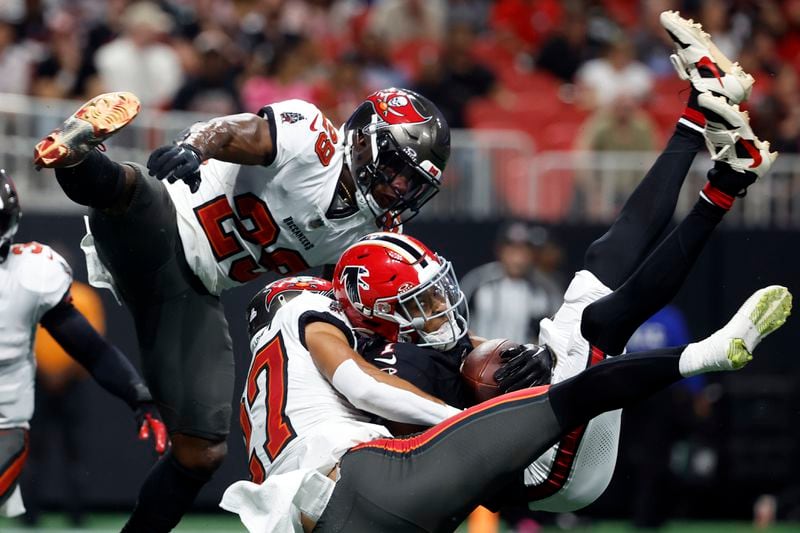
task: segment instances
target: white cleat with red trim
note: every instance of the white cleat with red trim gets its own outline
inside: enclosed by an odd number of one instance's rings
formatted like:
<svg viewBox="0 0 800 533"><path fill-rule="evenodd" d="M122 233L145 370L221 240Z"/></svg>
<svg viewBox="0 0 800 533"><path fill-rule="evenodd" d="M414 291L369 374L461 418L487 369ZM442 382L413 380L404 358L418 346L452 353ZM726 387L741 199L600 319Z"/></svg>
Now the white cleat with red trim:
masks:
<svg viewBox="0 0 800 533"><path fill-rule="evenodd" d="M734 170L740 173L753 173L752 181L766 174L777 157L778 152L770 152L769 142L758 139L753 132L750 126L748 113L739 109L738 105L732 105L723 97L713 95L709 93L703 93L698 96L698 103L706 119L704 134L705 141L713 160L725 162Z"/></svg>
<svg viewBox="0 0 800 533"><path fill-rule="evenodd" d="M693 87L701 93L710 93L723 96L734 104L740 103L749 97L755 79L741 69L738 63L734 63L720 51L699 23L682 18L677 11L665 11L660 14L660 22L676 45L676 53L671 55L670 59L680 78L690 81Z"/></svg>

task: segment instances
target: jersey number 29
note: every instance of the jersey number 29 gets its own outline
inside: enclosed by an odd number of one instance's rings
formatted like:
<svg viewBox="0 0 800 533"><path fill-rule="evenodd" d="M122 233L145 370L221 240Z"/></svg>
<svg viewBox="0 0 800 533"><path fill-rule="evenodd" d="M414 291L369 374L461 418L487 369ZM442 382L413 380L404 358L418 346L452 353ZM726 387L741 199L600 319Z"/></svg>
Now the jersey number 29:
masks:
<svg viewBox="0 0 800 533"><path fill-rule="evenodd" d="M245 193L234 197L235 213L225 194L194 208L195 213L207 237L216 260L220 262L241 253L245 249L231 228L226 229L223 224L229 220L243 239L262 248L258 262L248 254L232 261L227 275L236 282L244 283L258 277L259 273L266 270L286 274L295 273L310 267L296 250L278 248L270 252L263 250L276 242L280 231L265 202L252 193ZM245 220L252 229L248 229Z"/></svg>

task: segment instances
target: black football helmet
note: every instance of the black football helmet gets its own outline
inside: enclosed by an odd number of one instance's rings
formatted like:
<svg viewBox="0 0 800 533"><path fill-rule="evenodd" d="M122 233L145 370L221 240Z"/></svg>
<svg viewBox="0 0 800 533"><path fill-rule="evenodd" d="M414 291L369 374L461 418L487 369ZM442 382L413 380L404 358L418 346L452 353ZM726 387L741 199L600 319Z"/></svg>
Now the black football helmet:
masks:
<svg viewBox="0 0 800 533"><path fill-rule="evenodd" d="M21 211L17 192L12 180L3 169L0 169L0 263L6 259L13 238L16 233L21 215Z"/></svg>
<svg viewBox="0 0 800 533"><path fill-rule="evenodd" d="M389 229L413 218L424 204L438 193L446 164L450 154L450 130L444 116L430 100L410 90L391 88L371 93L344 124L345 160L356 184L356 198L359 209L369 209L374 215L379 226ZM408 188L388 205L381 205L374 195L375 186L381 183L390 184L398 173L408 178Z"/></svg>

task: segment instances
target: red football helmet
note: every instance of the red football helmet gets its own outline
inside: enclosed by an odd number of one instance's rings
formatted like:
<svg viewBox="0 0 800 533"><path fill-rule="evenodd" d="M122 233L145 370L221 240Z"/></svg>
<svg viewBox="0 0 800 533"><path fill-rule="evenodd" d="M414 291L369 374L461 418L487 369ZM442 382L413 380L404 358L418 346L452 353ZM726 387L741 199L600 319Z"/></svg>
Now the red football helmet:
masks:
<svg viewBox="0 0 800 533"><path fill-rule="evenodd" d="M354 327L376 334L390 341L413 342L421 346L429 346L443 350L449 349L467 333L468 312L464 296L460 289L450 262L437 255L419 241L406 235L386 232L368 234L344 252L336 265L333 282L334 294Z"/></svg>
<svg viewBox="0 0 800 533"><path fill-rule="evenodd" d="M251 338L260 330L269 325L278 309L305 290L333 297L333 287L330 281L312 276L296 276L279 279L268 284L252 298L247 308L248 332Z"/></svg>

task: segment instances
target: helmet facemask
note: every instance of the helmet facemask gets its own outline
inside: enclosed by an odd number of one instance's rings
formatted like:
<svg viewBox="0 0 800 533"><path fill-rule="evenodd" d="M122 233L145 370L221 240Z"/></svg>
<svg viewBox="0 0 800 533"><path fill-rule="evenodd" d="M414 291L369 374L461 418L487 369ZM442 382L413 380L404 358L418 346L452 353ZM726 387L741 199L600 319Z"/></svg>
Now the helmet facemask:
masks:
<svg viewBox="0 0 800 533"><path fill-rule="evenodd" d="M417 163L402 149L394 139L388 127L376 121L377 116L373 116L373 122L360 130L349 130L346 142L346 161L356 185L356 197L360 208L368 207L375 217L378 224L387 229L393 228L415 217L423 205L439 192L440 182L435 176L441 176L441 171L428 161ZM407 179L407 188L404 192L396 190L393 201L383 207L374 194L376 187L383 184L389 187L398 175L403 176Z"/></svg>
<svg viewBox="0 0 800 533"><path fill-rule="evenodd" d="M392 297L376 300L373 310L374 317L397 323L399 327L398 341L413 342L418 346L431 347L444 352L453 348L459 340L467 334L469 315L465 297L459 286L451 263L439 257L441 267L428 281Z"/></svg>

